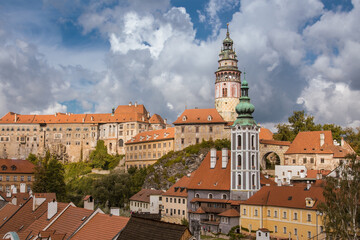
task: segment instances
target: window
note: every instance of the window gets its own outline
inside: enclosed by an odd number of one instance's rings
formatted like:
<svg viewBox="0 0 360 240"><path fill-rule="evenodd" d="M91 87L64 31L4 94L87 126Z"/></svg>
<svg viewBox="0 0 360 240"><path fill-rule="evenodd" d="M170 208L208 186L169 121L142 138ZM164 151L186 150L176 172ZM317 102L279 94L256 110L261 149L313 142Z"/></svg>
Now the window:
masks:
<svg viewBox="0 0 360 240"><path fill-rule="evenodd" d="M321 163L324 163L324 158L321 158Z"/></svg>
<svg viewBox="0 0 360 240"><path fill-rule="evenodd" d="M286 219L287 217L287 212L284 211L283 214L283 218Z"/></svg>
<svg viewBox="0 0 360 240"><path fill-rule="evenodd" d="M238 174L238 186L241 187L241 174Z"/></svg>
<svg viewBox="0 0 360 240"><path fill-rule="evenodd" d="M226 86L222 89L223 97L227 97L227 90Z"/></svg>
<svg viewBox="0 0 360 240"><path fill-rule="evenodd" d="M294 213L294 220L297 220L298 218L298 217L297 213Z"/></svg>
<svg viewBox="0 0 360 240"><path fill-rule="evenodd" d="M277 233L277 226L274 226L274 232Z"/></svg>
<svg viewBox="0 0 360 240"><path fill-rule="evenodd" d="M31 181L31 176L27 176L27 180L30 181Z"/></svg>
<svg viewBox="0 0 360 240"><path fill-rule="evenodd" d="M1 174L0 177L0 181L4 180L3 179Z"/></svg>
<svg viewBox="0 0 360 240"><path fill-rule="evenodd" d="M255 149L255 137L256 136L252 135L251 140L251 145L252 149Z"/></svg>
<svg viewBox="0 0 360 240"><path fill-rule="evenodd" d="M277 218L277 211L274 211L274 217Z"/></svg>
<svg viewBox="0 0 360 240"><path fill-rule="evenodd" d="M14 176L13 179L16 183L17 180L17 176Z"/></svg>
<svg viewBox="0 0 360 240"><path fill-rule="evenodd" d="M294 228L294 234L296 237L298 233L297 232L297 228Z"/></svg>
<svg viewBox="0 0 360 240"><path fill-rule="evenodd" d="M184 144L184 138L181 138L181 144Z"/></svg>
<svg viewBox="0 0 360 240"><path fill-rule="evenodd" d="M303 158L303 163L306 164L307 162L307 158Z"/></svg>
<svg viewBox="0 0 360 240"><path fill-rule="evenodd" d="M178 215L180 215L180 209L178 209Z"/></svg>
<svg viewBox="0 0 360 240"><path fill-rule="evenodd" d="M242 161L242 158L240 154L238 156L238 168L241 168L242 163L241 165Z"/></svg>
<svg viewBox="0 0 360 240"><path fill-rule="evenodd" d="M185 127L183 125L181 128L181 132L184 133L185 129Z"/></svg>
<svg viewBox="0 0 360 240"><path fill-rule="evenodd" d="M197 125L195 128L196 133L200 132L199 131L199 127Z"/></svg>
<svg viewBox="0 0 360 240"><path fill-rule="evenodd" d="M287 232L287 228L285 226L283 229L283 233L286 234Z"/></svg>
<svg viewBox="0 0 360 240"><path fill-rule="evenodd" d="M153 148L155 149L156 148L156 144L153 144Z"/></svg>
<svg viewBox="0 0 360 240"><path fill-rule="evenodd" d="M223 194L222 197L222 199L227 199L227 195L225 194Z"/></svg>
<svg viewBox="0 0 360 240"><path fill-rule="evenodd" d="M166 202L168 202L168 197L166 197Z"/></svg>
<svg viewBox="0 0 360 240"><path fill-rule="evenodd" d="M211 127L209 127L209 132L213 132L213 128Z"/></svg>
<svg viewBox="0 0 360 240"><path fill-rule="evenodd" d="M296 160L294 159L292 161L294 165L296 162Z"/></svg>
<svg viewBox="0 0 360 240"><path fill-rule="evenodd" d="M271 211L269 210L267 210L267 216L270 217L271 215Z"/></svg>
<svg viewBox="0 0 360 240"><path fill-rule="evenodd" d="M170 203L172 203L172 198L170 198Z"/></svg>
<svg viewBox="0 0 360 240"><path fill-rule="evenodd" d="M200 198L199 194L197 194L199 193L195 194L195 198Z"/></svg>
<svg viewBox="0 0 360 240"><path fill-rule="evenodd" d="M237 144L238 142L237 147L239 149L241 149L241 135L238 135L237 138Z"/></svg>
<svg viewBox="0 0 360 240"><path fill-rule="evenodd" d="M199 142L199 138L196 138L196 144L200 143Z"/></svg>
<svg viewBox="0 0 360 240"><path fill-rule="evenodd" d="M308 231L308 238L311 239L311 231Z"/></svg>
<svg viewBox="0 0 360 240"><path fill-rule="evenodd" d="M255 209L254 216L258 216L258 211L259 210Z"/></svg>
<svg viewBox="0 0 360 240"><path fill-rule="evenodd" d="M310 158L310 163L314 163L314 158Z"/></svg>
<svg viewBox="0 0 360 240"><path fill-rule="evenodd" d="M124 142L123 139L120 139L119 142L119 147L123 147ZM121 135L122 135L122 134L121 133Z"/></svg>
<svg viewBox="0 0 360 240"><path fill-rule="evenodd" d="M210 199L214 198L213 197L213 196L210 192L208 195L209 200Z"/></svg>
<svg viewBox="0 0 360 240"><path fill-rule="evenodd" d="M243 215L246 215L246 208L244 208L243 211Z"/></svg>
<svg viewBox="0 0 360 240"><path fill-rule="evenodd" d="M311 214L307 214L307 221L310 222L311 222Z"/></svg>
<svg viewBox="0 0 360 240"><path fill-rule="evenodd" d="M182 213L182 215L185 215L185 210L183 210Z"/></svg>

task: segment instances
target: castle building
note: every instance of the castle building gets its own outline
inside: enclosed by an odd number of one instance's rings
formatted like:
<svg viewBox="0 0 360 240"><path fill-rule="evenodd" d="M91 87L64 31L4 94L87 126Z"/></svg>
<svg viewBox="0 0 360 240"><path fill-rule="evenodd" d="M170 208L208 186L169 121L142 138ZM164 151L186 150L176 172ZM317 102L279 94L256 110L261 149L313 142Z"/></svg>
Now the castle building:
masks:
<svg viewBox="0 0 360 240"><path fill-rule="evenodd" d="M259 136L260 128L252 117L252 114L255 110L254 106L250 103L250 99L248 96L248 90L249 90L247 81L244 78L241 88L242 94L241 92L240 102L236 107L236 111L238 115L231 129L231 194L230 198L236 200L246 200L250 197L257 191L260 189L260 181Z"/></svg>
<svg viewBox="0 0 360 240"><path fill-rule="evenodd" d="M237 63L237 56L233 47L233 41L230 37L229 30L227 29L226 37L223 41L223 46L219 55L219 65L218 69L215 73L216 78L215 85L215 105L216 109L226 122L231 122L236 119L236 115L235 108L239 101L241 85L241 71L238 70Z"/></svg>
<svg viewBox="0 0 360 240"><path fill-rule="evenodd" d="M166 124L164 121L157 121L158 116L150 122L150 115L143 105L133 104L131 102L127 105L120 105L110 113L90 114L56 113L52 115L24 115L11 112L8 113L0 119L0 158L12 158L23 159L27 158L30 153L38 155L42 155L47 151L56 154L62 158L64 162L75 162L83 159L87 159L91 151L95 149L96 144L98 140L103 140L110 154L125 154L125 143L140 132L156 129L165 128Z"/></svg>

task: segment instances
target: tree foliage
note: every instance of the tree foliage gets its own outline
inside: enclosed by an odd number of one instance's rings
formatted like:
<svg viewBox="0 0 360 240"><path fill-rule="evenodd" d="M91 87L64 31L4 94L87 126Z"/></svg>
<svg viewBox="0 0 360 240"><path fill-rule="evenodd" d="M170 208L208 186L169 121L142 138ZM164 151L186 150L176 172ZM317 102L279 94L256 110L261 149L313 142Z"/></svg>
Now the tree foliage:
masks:
<svg viewBox="0 0 360 240"><path fill-rule="evenodd" d="M324 189L325 202L321 204L319 208L323 215L325 230L328 238L337 239L358 239L360 232L360 164L359 160L356 160L356 155L349 155L346 162L340 164L338 170L337 168L339 178L327 177Z"/></svg>
<svg viewBox="0 0 360 240"><path fill-rule="evenodd" d="M57 199L64 200L66 196L66 191L64 179L64 168L62 164L56 157L57 156L52 155L47 151L45 158L40 158L35 161L38 164L35 168L35 180L32 187L33 192L46 193L56 193Z"/></svg>
<svg viewBox="0 0 360 240"><path fill-rule="evenodd" d="M95 150L93 150L90 154L89 159L92 167L95 168L100 168L106 170L110 169L114 169L116 167L123 156L119 155L114 156L110 154L107 152L107 148L105 145L103 140L98 140L97 143Z"/></svg>

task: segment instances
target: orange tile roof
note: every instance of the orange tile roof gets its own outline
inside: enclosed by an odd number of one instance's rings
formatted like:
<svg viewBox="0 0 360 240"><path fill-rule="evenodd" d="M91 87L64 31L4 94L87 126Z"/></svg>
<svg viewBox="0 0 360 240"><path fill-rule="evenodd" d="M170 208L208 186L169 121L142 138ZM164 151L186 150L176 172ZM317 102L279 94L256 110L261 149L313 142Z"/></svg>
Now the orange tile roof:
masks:
<svg viewBox="0 0 360 240"><path fill-rule="evenodd" d="M301 154L311 153L334 154L334 157L345 157L346 153L350 153L349 149L345 148L341 146L336 146L333 144L333 140L331 131L310 131L306 132L299 132L294 140L285 154L298 154L303 153ZM325 138L324 143L321 147L320 145L320 134L324 134Z"/></svg>
<svg viewBox="0 0 360 240"><path fill-rule="evenodd" d="M141 190L130 198L131 201L138 201L143 202L150 203L150 195L162 195L163 191L161 190L145 189L143 189Z"/></svg>
<svg viewBox="0 0 360 240"><path fill-rule="evenodd" d="M187 197L188 193L187 192L187 187L191 179L195 172L195 171L188 177L189 176L184 176L180 179L174 184L164 193L162 194L165 196L172 196L183 197Z"/></svg>
<svg viewBox="0 0 360 240"><path fill-rule="evenodd" d="M305 177L310 178L317 178L317 174L319 173L323 176L325 177L326 176L332 171L330 170L307 170L307 176Z"/></svg>
<svg viewBox="0 0 360 240"><path fill-rule="evenodd" d="M267 185L267 184L271 186L274 186L278 184L274 183L276 182L272 180L268 178L267 178L262 174L260 174L260 182L261 186Z"/></svg>
<svg viewBox="0 0 360 240"><path fill-rule="evenodd" d="M75 206L70 206L55 220L46 230L52 231L56 231L56 233L64 234L68 237L80 226L86 221L86 220L94 211L82 208L74 207Z"/></svg>
<svg viewBox="0 0 360 240"><path fill-rule="evenodd" d="M117 105L119 106L115 109L115 113L121 114L128 113L138 113L143 115L147 115L148 112L144 106L145 105L139 104L133 104L129 105Z"/></svg>
<svg viewBox="0 0 360 240"><path fill-rule="evenodd" d="M37 235L54 219L69 205L67 203L63 203L59 202L56 204L58 204L57 213L50 219L51 220L47 219L47 211L44 212L39 218L35 220L24 230L19 233L20 240L21 239L26 239L27 236L31 236L32 235L36 236Z"/></svg>
<svg viewBox="0 0 360 240"><path fill-rule="evenodd" d="M11 159L0 159L0 174L7 174L20 173L33 174L34 172L34 168L35 168L34 164L29 161L25 160Z"/></svg>
<svg viewBox="0 0 360 240"><path fill-rule="evenodd" d="M217 123L226 124L227 122L223 120L223 119L216 109L186 109L177 119L173 124L175 125L180 124L202 124Z"/></svg>
<svg viewBox="0 0 360 240"><path fill-rule="evenodd" d="M97 213L94 217L89 220L77 233L75 233L71 239L77 240L88 239L112 239L125 227L129 220L129 218L120 216L108 215L101 213Z"/></svg>
<svg viewBox="0 0 360 240"><path fill-rule="evenodd" d="M220 215L218 216L231 217L239 217L240 215L238 211L235 209L231 208L227 210L217 215Z"/></svg>
<svg viewBox="0 0 360 240"><path fill-rule="evenodd" d="M285 207L289 208L310 209L317 209L318 204L324 201L323 192L323 188L318 186L311 186L309 190L305 190L304 185L296 185L294 186L265 186L263 187L251 197L242 204L245 205L251 205L268 206ZM316 201L313 207L306 207L306 203L305 198L309 197Z"/></svg>
<svg viewBox="0 0 360 240"><path fill-rule="evenodd" d="M195 211L189 211L192 213L201 214L205 214L206 213L204 209L201 207L200 207Z"/></svg>
<svg viewBox="0 0 360 240"><path fill-rule="evenodd" d="M0 225L1 225L12 215L19 209L19 206L11 204L12 203L7 203L4 207L0 209Z"/></svg>
<svg viewBox="0 0 360 240"><path fill-rule="evenodd" d="M222 151L217 151L217 158L215 168L211 169L210 166L210 151L206 156L196 171L194 175L190 181L188 185L188 189L195 189L218 190L230 190L230 165L231 161L228 157L228 163L226 168L222 168ZM230 158L230 151L228 151L228 155Z"/></svg>
<svg viewBox="0 0 360 240"><path fill-rule="evenodd" d="M158 141L165 140L174 139L175 127L171 128L156 130L148 131L139 133L131 139L126 142L126 144L133 144L147 142Z"/></svg>
<svg viewBox="0 0 360 240"><path fill-rule="evenodd" d="M213 199L207 198L194 198L189 202L193 203L196 202L200 202L215 203L228 203L229 201L229 199L217 199L211 198Z"/></svg>
<svg viewBox="0 0 360 240"><path fill-rule="evenodd" d="M289 146L290 146L291 142L287 141L280 141L274 140L260 139L259 142L260 140L260 144L274 145Z"/></svg>
<svg viewBox="0 0 360 240"><path fill-rule="evenodd" d="M165 122L163 118L159 115L158 114L154 114L154 116L153 114L149 120L150 123L153 124L165 124Z"/></svg>
<svg viewBox="0 0 360 240"><path fill-rule="evenodd" d="M30 197L30 194L28 192L24 193L18 192L14 194L13 192L10 197L6 197L6 193L0 191L0 193L1 197L7 201L7 202L11 202L14 197L15 199L16 197L17 201L16 205L20 206L21 205L27 201Z"/></svg>
<svg viewBox="0 0 360 240"><path fill-rule="evenodd" d="M262 139L270 140L273 140L273 134L269 129L262 127L260 129L259 137L260 141Z"/></svg>

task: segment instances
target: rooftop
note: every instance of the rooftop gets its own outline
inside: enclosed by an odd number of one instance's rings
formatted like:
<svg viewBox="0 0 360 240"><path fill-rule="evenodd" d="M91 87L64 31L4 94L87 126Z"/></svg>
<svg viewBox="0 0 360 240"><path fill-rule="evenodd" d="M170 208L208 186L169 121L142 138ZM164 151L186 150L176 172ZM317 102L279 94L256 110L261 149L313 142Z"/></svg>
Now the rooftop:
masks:
<svg viewBox="0 0 360 240"><path fill-rule="evenodd" d="M129 200L133 201L137 201L141 202L150 203L150 195L162 195L163 191L161 190L145 189L143 189L141 190L130 198Z"/></svg>
<svg viewBox="0 0 360 240"><path fill-rule="evenodd" d="M14 173L18 174L20 173L29 174L33 174L34 172L34 168L35 168L34 164L29 161L25 160L4 159L0 159L0 173L3 174L10 174Z"/></svg>
<svg viewBox="0 0 360 240"><path fill-rule="evenodd" d="M223 119L216 109L186 109L177 119L173 124L175 125L190 124L200 124L219 123L226 124L227 122L223 120Z"/></svg>
<svg viewBox="0 0 360 240"><path fill-rule="evenodd" d="M166 128L168 129L164 129L149 131L139 133L128 141L127 140L126 144L131 144L148 142L164 140L174 139L174 136L175 128Z"/></svg>

